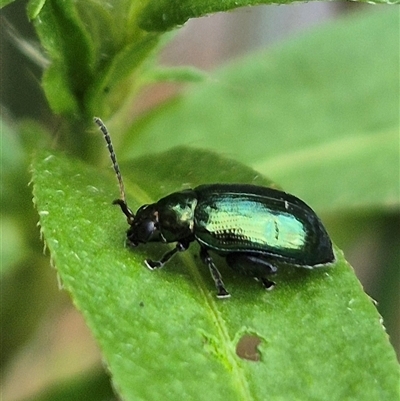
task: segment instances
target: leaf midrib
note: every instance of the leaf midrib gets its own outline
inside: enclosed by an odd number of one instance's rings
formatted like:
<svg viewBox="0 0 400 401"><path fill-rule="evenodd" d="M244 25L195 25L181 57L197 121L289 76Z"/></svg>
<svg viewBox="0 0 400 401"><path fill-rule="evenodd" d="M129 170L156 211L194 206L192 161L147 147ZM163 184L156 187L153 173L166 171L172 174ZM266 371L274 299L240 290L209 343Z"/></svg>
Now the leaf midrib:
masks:
<svg viewBox="0 0 400 401"><path fill-rule="evenodd" d="M254 399L249 390L248 381L243 373L243 369L239 365L230 345L231 343L231 339L229 335L229 331L225 323L225 320L221 318L221 315L218 311L218 302L229 302L229 300L218 300L214 293L210 293L204 280L200 274L193 257L190 251L180 255L193 278L204 300L204 308L208 313L212 322L216 322L216 326L217 336L221 339L219 344L222 350L222 354L226 357L226 362L222 365L231 367L229 370L232 374L233 386L237 388L240 400L249 401L253 401Z"/></svg>

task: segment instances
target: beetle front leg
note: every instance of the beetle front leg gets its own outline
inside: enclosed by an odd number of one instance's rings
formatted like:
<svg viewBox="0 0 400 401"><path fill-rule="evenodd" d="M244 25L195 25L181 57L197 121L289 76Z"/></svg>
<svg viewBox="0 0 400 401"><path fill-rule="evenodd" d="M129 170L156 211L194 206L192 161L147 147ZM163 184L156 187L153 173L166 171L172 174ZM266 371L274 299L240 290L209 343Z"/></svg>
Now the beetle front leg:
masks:
<svg viewBox="0 0 400 401"><path fill-rule="evenodd" d="M200 257L205 264L209 267L210 272L215 284L217 291L217 297L221 299L224 298L229 298L230 294L226 289L222 280L222 277L220 273L214 263L206 248L202 247L201 248L200 253Z"/></svg>
<svg viewBox="0 0 400 401"><path fill-rule="evenodd" d="M184 243L178 242L175 248L165 253L159 261L153 261L149 259L146 259L145 262L146 266L151 270L154 270L162 268L177 252L182 252L188 249L189 245L189 243Z"/></svg>

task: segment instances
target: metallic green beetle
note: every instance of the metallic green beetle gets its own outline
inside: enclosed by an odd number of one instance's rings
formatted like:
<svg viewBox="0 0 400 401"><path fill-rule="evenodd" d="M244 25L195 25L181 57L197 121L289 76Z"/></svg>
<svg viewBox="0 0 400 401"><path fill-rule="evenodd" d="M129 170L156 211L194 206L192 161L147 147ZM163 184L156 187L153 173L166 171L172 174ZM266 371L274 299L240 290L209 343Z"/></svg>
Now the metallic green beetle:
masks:
<svg viewBox="0 0 400 401"><path fill-rule="evenodd" d="M208 267L216 286L218 298L226 298L230 296L223 283L222 278L209 253L210 250L225 257L228 265L234 269L260 280L267 290L274 284L266 277L276 272L278 263L288 264L306 268L312 268L327 265L335 261L331 240L320 220L312 209L297 197L275 189L245 184L224 184L202 185L195 188L173 193L161 199L157 203L141 206L135 215L127 205L123 183L109 135L106 128L100 119L95 119L105 137L120 185L121 197L112 203L119 205L126 216L130 227L127 231L127 243L133 247L149 242L176 243L175 248L165 253L159 261L145 260L146 266L152 270L163 267L176 253L187 250L191 242L196 241L200 244L200 257Z"/></svg>

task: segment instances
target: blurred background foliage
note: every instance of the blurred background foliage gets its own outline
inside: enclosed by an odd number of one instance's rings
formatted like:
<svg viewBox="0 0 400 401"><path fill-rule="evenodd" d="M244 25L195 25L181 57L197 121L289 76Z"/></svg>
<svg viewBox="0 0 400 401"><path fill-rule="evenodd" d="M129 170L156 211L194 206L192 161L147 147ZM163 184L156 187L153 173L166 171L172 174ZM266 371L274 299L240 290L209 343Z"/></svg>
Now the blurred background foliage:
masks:
<svg viewBox="0 0 400 401"><path fill-rule="evenodd" d="M34 399L80 399L78 394L86 394L85 399L113 399L107 376L101 368L101 356L79 313L74 309L66 293L58 290L56 270L49 268L49 256L43 254L43 247L36 224L38 219L32 205L29 169L30 155L34 149L50 146L59 140L61 121L50 110L40 85L42 72L47 63L34 48L39 45L34 28L26 17L26 2L18 1L1 10L1 43L0 52L1 80L0 90L2 121L1 134L1 312L1 386L5 400ZM168 66L193 66L205 71L211 71L225 62L262 48L267 48L302 31L346 13L373 12L380 8L351 3L309 3L295 5L248 8L189 21L162 51L161 63ZM394 207L322 216L335 242L344 252L368 294L376 300L392 342L398 353L400 349L399 274L400 254L400 217L398 204ZM174 96L182 90L182 84L172 82L150 86L141 90L128 112L131 122L146 111ZM101 144L87 154L75 148L82 158L103 160L104 155L95 155ZM399 159L393 168L399 178ZM66 393L65 389L75 389L76 394ZM48 136L43 135L43 126L47 128ZM189 76L196 81L196 73Z"/></svg>

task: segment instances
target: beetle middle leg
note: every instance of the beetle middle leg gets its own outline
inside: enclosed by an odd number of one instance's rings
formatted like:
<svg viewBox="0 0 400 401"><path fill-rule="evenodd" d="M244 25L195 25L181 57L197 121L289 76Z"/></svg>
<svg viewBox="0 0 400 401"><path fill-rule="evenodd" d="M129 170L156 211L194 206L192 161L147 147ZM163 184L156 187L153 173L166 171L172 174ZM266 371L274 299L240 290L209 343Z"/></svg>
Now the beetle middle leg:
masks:
<svg viewBox="0 0 400 401"><path fill-rule="evenodd" d="M272 263L265 258L258 254L240 253L231 253L226 256L227 264L233 269L243 274L251 276L255 278L261 282L266 290L270 290L274 287L275 283L267 279L266 276L272 274L276 273L277 269Z"/></svg>
<svg viewBox="0 0 400 401"><path fill-rule="evenodd" d="M178 242L176 245L176 247L169 251L164 254L160 260L156 261L151 260L146 258L145 262L146 266L151 270L154 270L162 268L177 252L182 252L188 249L190 243Z"/></svg>
<svg viewBox="0 0 400 401"><path fill-rule="evenodd" d="M230 297L230 293L226 290L225 286L222 280L222 277L220 273L214 263L211 256L209 254L207 249L203 247L201 247L200 252L200 257L203 262L207 265L209 269L217 290L217 297L220 298L226 298Z"/></svg>

